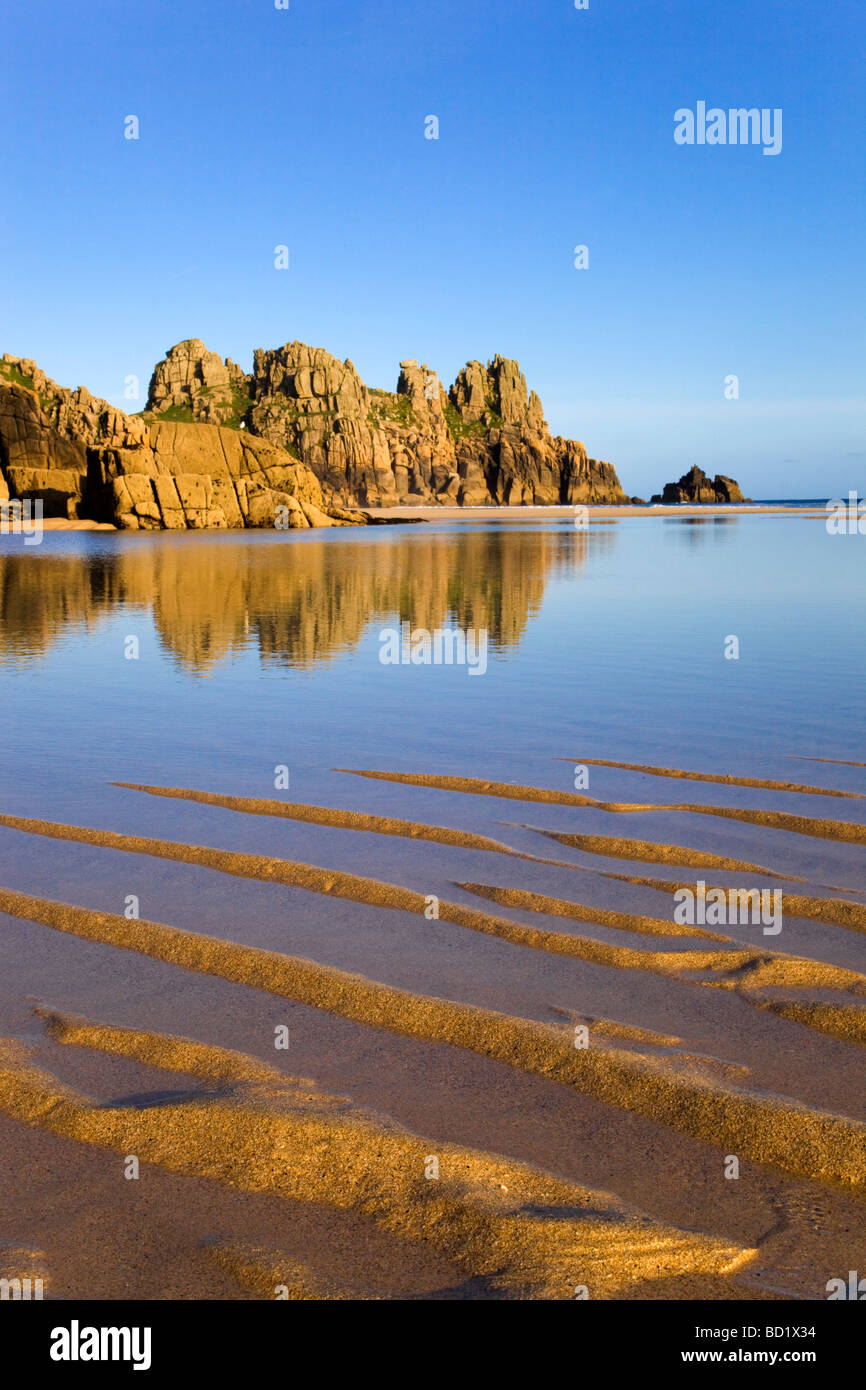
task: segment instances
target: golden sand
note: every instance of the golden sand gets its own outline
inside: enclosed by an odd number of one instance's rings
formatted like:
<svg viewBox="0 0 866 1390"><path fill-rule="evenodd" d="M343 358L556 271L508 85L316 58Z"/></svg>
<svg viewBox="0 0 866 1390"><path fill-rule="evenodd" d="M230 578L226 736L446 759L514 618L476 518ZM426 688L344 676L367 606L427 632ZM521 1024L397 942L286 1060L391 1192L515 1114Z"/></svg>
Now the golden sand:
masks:
<svg viewBox="0 0 866 1390"><path fill-rule="evenodd" d="M97 1103L34 1065L20 1043L0 1040L0 1113L64 1139L128 1155L181 1175L292 1202L316 1203L374 1222L397 1240L412 1242L455 1271L455 1297L571 1299L583 1284L592 1298L785 1298L785 1255L774 1290L751 1280L749 1268L768 1235L728 1239L714 1209L697 1207L696 1223L713 1235L648 1218L604 1192L488 1150L419 1136L372 1111L248 1055L160 1032L126 1029L40 1008L49 1040L198 1078L202 1088L149 1105ZM400 988L308 959L0 888L0 913L294 1001L372 1029L472 1054L564 1087L710 1147L713 1164L729 1153L763 1166L779 1222L814 1230L815 1183L825 1186L815 1211L838 1210L840 1241L853 1218L842 1204L866 1196L866 1123L760 1088L749 1067L701 1052L706 1042L573 1010L552 1007L553 1024ZM752 1017L787 1041L793 1023L831 1037L839 1048L866 1046L866 976L833 963L736 944L727 936L642 913L618 911L514 887L464 881L458 888L507 909L652 938L644 947L612 944L569 928L560 931L439 899L439 919L511 944L616 970L648 972L688 987L732 990L747 1004L787 1022ZM0 826L32 835L170 861L384 909L424 914L429 898L401 885L301 862L2 814ZM262 816L441 845L551 865L672 895L689 884L541 858L473 832L362 812L142 784L116 783L131 790ZM674 811L721 817L855 845L866 841L866 826L783 813L724 807L604 802L576 794L469 778L361 771L355 775L476 795L624 813ZM296 1301L376 1299L395 1295L332 1268L327 1275L271 1246L266 1240L231 1237L206 1242L205 1255L247 1295ZM526 826L572 850L624 861L794 879L724 855L651 841L566 833ZM784 891L784 913L860 933L866 930L866 904ZM807 795L850 795L798 784L702 774L596 760L583 761L657 775ZM42 1256L21 1246L8 1267L43 1272ZM664 938L691 938L682 949L666 949Z"/></svg>
<svg viewBox="0 0 866 1390"><path fill-rule="evenodd" d="M112 783L113 787L125 787L127 791L144 791L150 796L170 796L177 801L194 801L203 806L220 806L226 810L235 810L246 816L275 816L285 820L299 820L311 826L333 826L339 830L363 830L376 835L399 835L405 840L429 840L439 845L451 845L457 849L479 849L519 859L533 859L535 855L524 855L497 840L491 840L485 835L475 835L466 830L450 830L445 826L428 826L416 820L400 820L393 816L368 816L358 810L341 810L327 806L311 806L303 802L276 801L255 796L223 796L211 791L196 791L189 787L151 787L137 783Z"/></svg>
<svg viewBox="0 0 866 1390"><path fill-rule="evenodd" d="M750 997L755 1004L776 1014L851 1044L866 1046L866 1010L855 1005L844 1005L770 998L755 995Z"/></svg>
<svg viewBox="0 0 866 1390"><path fill-rule="evenodd" d="M594 1297L615 1297L625 1287L666 1276L674 1277L729 1274L751 1261L755 1251L718 1238L659 1225L616 1204L608 1195L584 1188L521 1162L419 1136L241 1055L191 1041L54 1014L50 1022L55 1041L117 1053L164 1069L233 1082L232 1092L149 1109L100 1107L30 1063L18 1044L0 1043L0 1107L21 1121L177 1171L204 1176L229 1185L354 1210L409 1240L428 1242L473 1275L483 1275L505 1298L573 1298L576 1284L588 1285ZM275 1274L231 1248L222 1258L249 1280L268 1280Z"/></svg>
<svg viewBox="0 0 866 1390"><path fill-rule="evenodd" d="M335 769L363 777L487 797L596 809L612 813L679 812L725 818L813 837L860 845L866 844L866 825L835 820L810 818L789 813L695 804L606 802L575 793L466 777L400 773L355 769Z"/></svg>
<svg viewBox="0 0 866 1390"><path fill-rule="evenodd" d="M411 839L419 839L458 848L498 853L539 862L551 862L515 850L501 842L469 832L390 817L377 816L354 811L267 799L223 795L185 788L170 788L122 782L112 785L157 796L190 801L222 808L249 815L283 818L311 824Z"/></svg>
<svg viewBox="0 0 866 1390"><path fill-rule="evenodd" d="M856 932L866 932L866 905L835 898L821 898L784 891L782 895L783 910L787 917L797 917L834 925ZM611 873L606 876L617 880L651 888L671 895L684 888L694 888L694 884L631 875ZM705 885L706 893L720 891L726 894L728 890Z"/></svg>
<svg viewBox="0 0 866 1390"><path fill-rule="evenodd" d="M602 872L523 853L493 839L458 830L400 819L275 800L234 797L188 789L164 788L128 783L114 783L119 787L233 810L238 813L286 818L319 825L429 841L466 849L500 853L510 857L586 872ZM645 841L566 834L541 830L537 832L566 846L610 857L679 864L699 868L715 868L803 882L749 863L712 854ZM730 938L710 932L643 915L611 912L568 903L569 911L557 910L557 914L642 934L703 937L724 942ZM833 923L856 931L866 931L866 906L837 899L823 899L785 893L785 903L789 914ZM684 885L656 879L604 872L602 876L673 893ZM356 877L336 874L336 879ZM408 911L417 909L417 903L408 906Z"/></svg>
<svg viewBox="0 0 866 1390"><path fill-rule="evenodd" d="M672 893L683 885L655 879L597 871L582 866L523 853L490 838L450 828L356 812L266 799L241 798L189 789L167 788L120 782L112 785L153 795L217 806L244 814L270 816L332 827L428 841L471 850L499 853L514 858L591 873ZM639 840L569 834L523 826L571 848L603 856L747 873L797 882L804 880L779 874L755 864L695 850ZM791 915L814 918L866 932L866 906L843 901L785 894ZM563 914L645 934L702 936L724 942L727 937L637 914L609 913L600 916L600 909L585 909L585 917L577 910ZM336 879L357 877L335 874Z"/></svg>
<svg viewBox="0 0 866 1390"><path fill-rule="evenodd" d="M157 923L74 907L3 890L0 894L0 911L75 935L132 950L191 969L262 989L387 1031L462 1048L577 1089L605 1103L643 1115L649 1119L769 1166L862 1191L866 1190L866 1124L805 1106L786 1097L723 1088L699 1074L672 1073L658 1058L610 1048L603 1041L586 1049L576 1048L568 1031L468 1005L399 989L302 958L267 951ZM55 1100L45 1095L37 1114L51 1113ZM775 977L769 960L767 984L789 983Z"/></svg>
<svg viewBox="0 0 866 1390"><path fill-rule="evenodd" d="M798 757L799 760L843 766L849 766L861 768L866 767L866 762L813 757L807 758L800 755L791 755Z"/></svg>
<svg viewBox="0 0 866 1390"><path fill-rule="evenodd" d="M364 1301L375 1299L379 1296L359 1287L341 1287L319 1276L300 1262L288 1259L277 1252L240 1242L221 1241L209 1243L207 1252L215 1263L231 1275L238 1283L252 1291L261 1299L296 1301Z"/></svg>
<svg viewBox="0 0 866 1390"><path fill-rule="evenodd" d="M590 1015L579 1015L573 1011L566 1010L557 1006L552 1011L577 1022L581 1022L591 1026L593 1035L599 1037L610 1037L656 1047L678 1047L683 1040L677 1036L662 1034L652 1030Z"/></svg>
<svg viewBox="0 0 866 1390"><path fill-rule="evenodd" d="M646 840L565 833L524 824L520 828L531 830L563 845L589 854L622 860L633 860L650 863L669 864L700 869L707 868L746 873L764 877L779 878L792 882L804 881L790 875L778 873L758 865L721 855L680 846Z"/></svg>
<svg viewBox="0 0 866 1390"><path fill-rule="evenodd" d="M391 817L375 816L360 812L266 799L239 797L184 788L170 788L139 784L118 782L111 785L156 796L189 801L231 810L241 814L289 819L306 823L415 840L423 840L463 849L502 854L517 859L615 878L623 877L584 866L522 852L500 841L461 830ZM568 847L602 856L742 872L799 883L803 880L742 861L705 852L647 841L560 833L525 825L518 827L532 830ZM653 883L649 880L634 879L635 883ZM679 928L673 934L683 934Z"/></svg>
<svg viewBox="0 0 866 1390"><path fill-rule="evenodd" d="M558 916L632 933L664 937L696 937L729 944L732 938L694 926L677 924L671 920L589 906L520 889L497 887L470 882L462 882L457 885L465 891L481 896L505 906Z"/></svg>
<svg viewBox="0 0 866 1390"><path fill-rule="evenodd" d="M538 928L440 899L438 905L439 919L525 947L620 969L636 968L689 981L689 972L710 973L713 984L738 985L812 985L866 993L866 978L853 971L824 962L745 948L726 951L676 952L644 951L613 945L582 936ZM428 897L408 888L299 862L31 819L0 815L0 824L27 833L191 864L230 874L385 908L424 914ZM40 901L0 889L0 910L26 916L14 905L4 909L3 904ZM586 908L591 918L604 917L605 909ZM541 895L531 895L540 905L547 900Z"/></svg>
<svg viewBox="0 0 866 1390"><path fill-rule="evenodd" d="M842 791L783 781L739 777L726 774L708 774L685 770L591 758L560 759L559 761L633 771L662 778L670 778L713 783L748 788L759 788L807 795L862 799L863 793Z"/></svg>

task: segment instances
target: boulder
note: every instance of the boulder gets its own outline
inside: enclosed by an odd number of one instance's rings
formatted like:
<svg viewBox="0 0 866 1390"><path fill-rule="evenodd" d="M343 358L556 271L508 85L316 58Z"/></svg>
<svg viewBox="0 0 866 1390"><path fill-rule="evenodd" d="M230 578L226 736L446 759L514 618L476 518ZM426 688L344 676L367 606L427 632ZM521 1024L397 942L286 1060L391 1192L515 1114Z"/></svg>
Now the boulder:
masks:
<svg viewBox="0 0 866 1390"><path fill-rule="evenodd" d="M686 503L697 504L722 504L748 501L743 496L738 485L733 479L717 474L712 482L699 467L694 466L677 481L664 486L663 493L652 496L652 502L667 505L674 505Z"/></svg>

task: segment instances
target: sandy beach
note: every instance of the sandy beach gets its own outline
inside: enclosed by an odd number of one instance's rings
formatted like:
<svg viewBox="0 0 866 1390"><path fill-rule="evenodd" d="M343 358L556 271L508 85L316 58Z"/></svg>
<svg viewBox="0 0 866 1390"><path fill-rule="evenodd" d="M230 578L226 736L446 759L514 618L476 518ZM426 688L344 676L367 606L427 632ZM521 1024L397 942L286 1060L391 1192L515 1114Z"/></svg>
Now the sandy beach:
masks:
<svg viewBox="0 0 866 1390"><path fill-rule="evenodd" d="M572 505L554 506L489 506L472 507L439 505L429 506L406 506L384 508L370 507L366 509L372 516L418 518L424 520L483 520L492 516L502 521L536 519L560 520L574 517L576 508ZM802 514L827 517L824 508L802 508L783 504L689 505L664 506L659 504L642 506L630 505L589 505L586 509L590 520L612 519L634 516L670 517L729 516L756 514Z"/></svg>
<svg viewBox="0 0 866 1390"><path fill-rule="evenodd" d="M367 507L362 509L373 517L391 521L449 522L460 521L473 522L489 520L522 522L540 520L556 521L575 516L575 506L489 506L407 505L396 507ZM826 518L826 510L820 507L810 508L782 504L684 505L673 506L592 505L586 508L589 521L607 521L630 517L735 517L739 515L797 515ZM44 531L118 531L114 524L83 519L45 518L42 523Z"/></svg>

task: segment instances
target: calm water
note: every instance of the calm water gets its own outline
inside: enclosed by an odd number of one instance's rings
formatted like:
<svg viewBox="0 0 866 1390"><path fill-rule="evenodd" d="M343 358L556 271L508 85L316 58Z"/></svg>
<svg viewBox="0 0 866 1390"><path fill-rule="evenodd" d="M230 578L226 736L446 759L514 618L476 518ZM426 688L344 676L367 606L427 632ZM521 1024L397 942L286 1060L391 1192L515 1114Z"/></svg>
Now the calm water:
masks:
<svg viewBox="0 0 866 1390"><path fill-rule="evenodd" d="M805 516L738 516L727 518L626 518L575 532L568 522L466 522L285 537L266 533L128 536L48 532L41 547L25 549L18 537L0 538L0 671L7 752L2 783L2 809L57 816L96 814L112 779L143 780L268 795L277 763L290 767L292 798L314 800L336 788L335 765L459 773L569 786L570 770L553 758L589 756L810 780L816 769L790 762L790 755L863 760L866 539L827 535L822 521ZM444 622L489 632L487 673L471 677L465 667L382 665L380 631L400 620L432 630ZM850 786L852 769L827 767L827 785ZM728 636L739 639L739 660L723 656ZM125 659L129 637L138 638L139 660Z"/></svg>

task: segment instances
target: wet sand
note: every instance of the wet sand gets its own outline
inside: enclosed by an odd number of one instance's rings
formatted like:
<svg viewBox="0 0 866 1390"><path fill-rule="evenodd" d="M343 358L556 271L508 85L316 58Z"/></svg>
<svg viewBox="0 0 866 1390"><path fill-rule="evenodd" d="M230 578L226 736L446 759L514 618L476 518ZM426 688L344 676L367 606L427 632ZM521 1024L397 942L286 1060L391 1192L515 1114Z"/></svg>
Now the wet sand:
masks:
<svg viewBox="0 0 866 1390"><path fill-rule="evenodd" d="M0 1149L12 1175L0 1202L4 1229L15 1226L7 1266L40 1272L51 1296L342 1299L421 1298L568 1299L585 1287L590 1298L821 1298L827 1278L866 1261L866 1100L861 1082L866 1035L865 904L841 893L863 892L858 851L866 836L863 792L775 778L587 759L603 769L605 797L568 793L554 770L549 786L368 768L343 769L344 805L326 806L185 786L115 783L98 825L2 814L0 828L16 842L0 894L14 960L4 985L22 1023L0 1045ZM782 890L786 925L780 941L750 924L717 928L675 924L670 895L699 879L743 881ZM20 1163L28 1149L46 1184L69 1162L80 1199L41 1198ZM104 904L145 880L148 911L130 919ZM671 777L702 789L705 801L666 801ZM140 1233L137 1257L125 1232L133 1209ZM136 1155L144 1176L127 1182L122 1166ZM289 1028L289 1050L274 1049L274 1029ZM743 825L752 858L741 858ZM636 775L647 799L633 800Z"/></svg>
<svg viewBox="0 0 866 1390"><path fill-rule="evenodd" d="M362 510L374 517L398 521L437 521L477 520L520 521L543 519L555 520L574 517L575 507L570 505L465 507L444 505L405 505L390 507L345 508L349 511ZM826 509L759 504L673 506L651 505L593 505L587 508L590 519L605 520L631 516L648 516L667 517L769 514L820 516L826 519ZM45 518L42 524L45 531L118 531L113 524L84 520Z"/></svg>
<svg viewBox="0 0 866 1390"><path fill-rule="evenodd" d="M590 520L603 520L637 516L668 517L763 515L801 515L827 518L826 509L822 507L808 508L777 504L756 504L717 505L712 504L644 505L622 504L617 505L597 504L586 505ZM495 519L499 521L548 519L555 520L572 519L575 513L576 505L462 507L454 505L405 505L391 507L365 507L372 516L404 517L411 519L454 521L462 519L472 521Z"/></svg>

